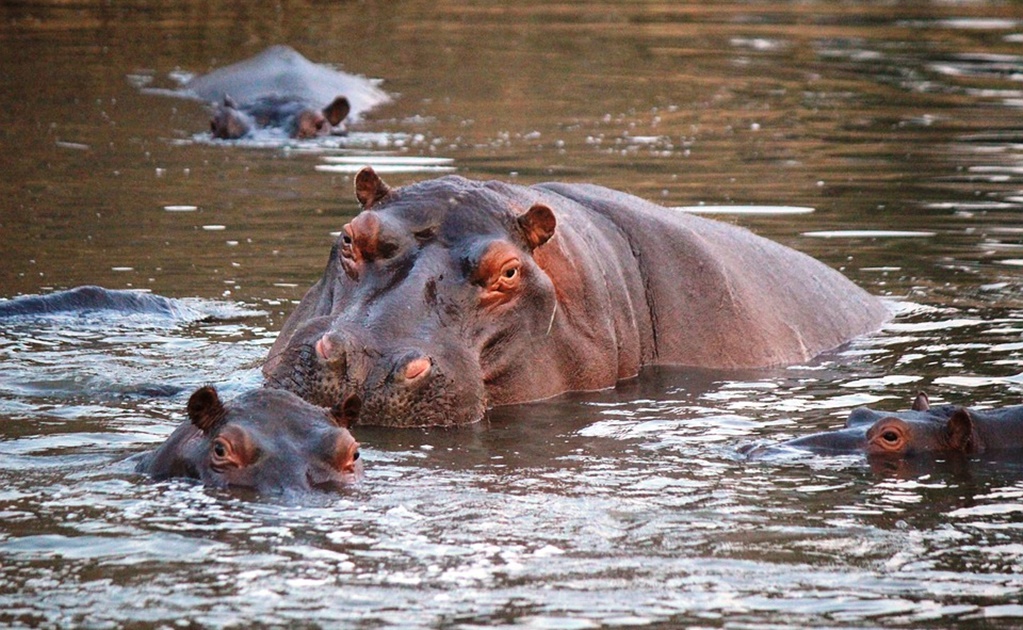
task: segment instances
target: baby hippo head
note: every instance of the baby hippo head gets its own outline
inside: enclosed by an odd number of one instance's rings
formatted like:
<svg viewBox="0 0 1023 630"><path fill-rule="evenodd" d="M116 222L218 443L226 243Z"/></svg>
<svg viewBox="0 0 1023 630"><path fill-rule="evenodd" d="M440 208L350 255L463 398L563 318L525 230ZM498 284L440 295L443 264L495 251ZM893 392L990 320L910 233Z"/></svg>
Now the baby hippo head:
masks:
<svg viewBox="0 0 1023 630"><path fill-rule="evenodd" d="M351 396L331 409L317 407L288 392L265 388L253 390L225 403L212 386L205 386L193 393L187 404L188 422L183 424L140 468L158 479L179 476L196 478L211 486L252 488L262 494L309 490L315 488L337 487L353 481L360 475L359 445L347 430L357 419L361 406L360 398Z"/></svg>

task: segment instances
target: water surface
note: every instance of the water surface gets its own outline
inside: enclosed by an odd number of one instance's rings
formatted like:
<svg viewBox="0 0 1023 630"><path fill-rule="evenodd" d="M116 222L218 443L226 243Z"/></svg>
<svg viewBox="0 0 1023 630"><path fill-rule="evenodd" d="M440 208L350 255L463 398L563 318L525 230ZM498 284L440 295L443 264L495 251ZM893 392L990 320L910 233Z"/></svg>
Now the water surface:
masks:
<svg viewBox="0 0 1023 630"><path fill-rule="evenodd" d="M519 2L511 6L441 2L243 5L231 3L25 2L0 7L0 143L0 295L7 297L87 284L146 289L216 311L218 318L198 321L68 318L2 323L0 342L0 624L17 627L211 626L462 627L1016 627L1023 619L1023 461L1016 455L918 461L889 466L848 458L746 463L736 450L745 443L779 440L839 425L852 407L905 408L921 388L936 401L988 406L1019 404L1023 383L1023 22L1017 2ZM656 368L611 390L496 410L480 425L450 430L359 430L367 472L362 483L336 495L265 497L205 489L184 481L152 484L133 474L130 457L160 443L181 420L189 391L211 381L229 395L259 384L258 368L285 317L325 265L333 234L357 211L350 177L364 163L374 164L392 186L448 173L518 182L595 182L678 208L703 209L824 260L887 301L898 315L884 330L803 366L738 374ZM276 138L234 144L203 139L208 113L201 104L160 95L180 77L237 61L274 44L290 44L312 60L380 80L394 102L367 115L347 138L302 144Z"/></svg>

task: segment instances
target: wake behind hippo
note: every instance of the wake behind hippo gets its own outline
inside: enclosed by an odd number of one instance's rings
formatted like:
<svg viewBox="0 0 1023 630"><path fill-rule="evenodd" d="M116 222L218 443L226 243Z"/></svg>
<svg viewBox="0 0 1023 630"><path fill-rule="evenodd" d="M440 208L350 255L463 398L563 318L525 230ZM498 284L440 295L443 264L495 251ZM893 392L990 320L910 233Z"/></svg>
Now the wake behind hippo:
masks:
<svg viewBox="0 0 1023 630"><path fill-rule="evenodd" d="M477 422L488 407L548 398L567 391L606 388L635 375L643 365L664 364L718 368L752 368L801 362L879 327L889 314L880 302L834 270L805 255L731 225L667 209L626 194L593 185L544 184L527 187L448 176L392 190L369 167L356 176L356 195L364 210L341 230L322 276L288 318L263 368L269 385L294 391L315 404L330 405L353 393L363 398L366 422L397 426L444 425Z"/></svg>
<svg viewBox="0 0 1023 630"><path fill-rule="evenodd" d="M306 138L344 131L342 120L356 121L369 110L389 101L390 97L371 80L312 62L290 47L277 45L271 47L252 57L189 80L180 94L201 99L216 108L210 120L210 132L215 138L234 139L245 137L260 128L280 128L293 138Z"/></svg>
<svg viewBox="0 0 1023 630"><path fill-rule="evenodd" d="M320 487L338 487L355 479L360 471L358 444L347 430L357 419L360 405L358 399L353 397L329 410L313 406L289 392L267 389L253 390L224 403L213 387L205 386L192 393L187 405L189 420L184 421L160 447L142 457L136 470L158 480L179 477L197 479L209 486L251 488L263 494L307 490Z"/></svg>

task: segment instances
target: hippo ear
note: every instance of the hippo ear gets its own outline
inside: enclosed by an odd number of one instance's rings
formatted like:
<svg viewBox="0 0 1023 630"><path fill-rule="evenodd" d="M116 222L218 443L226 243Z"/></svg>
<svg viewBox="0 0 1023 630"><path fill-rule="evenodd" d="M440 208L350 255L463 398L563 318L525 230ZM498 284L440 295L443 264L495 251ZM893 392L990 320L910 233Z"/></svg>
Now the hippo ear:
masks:
<svg viewBox="0 0 1023 630"><path fill-rule="evenodd" d="M536 203L526 213L518 217L517 221L523 236L531 250L543 245L553 236L556 225L556 219L552 210L547 205Z"/></svg>
<svg viewBox="0 0 1023 630"><path fill-rule="evenodd" d="M929 398L927 394L922 391L918 393L911 406L911 410L916 411L927 411L930 409Z"/></svg>
<svg viewBox="0 0 1023 630"><path fill-rule="evenodd" d="M337 126L346 118L349 113L351 108L348 99L343 96L338 96L332 103L322 110L324 116L332 126Z"/></svg>
<svg viewBox="0 0 1023 630"><path fill-rule="evenodd" d="M388 195L391 189L382 181L372 168L367 166L360 170L355 179L355 183L356 197L366 211L373 205Z"/></svg>
<svg viewBox="0 0 1023 630"><path fill-rule="evenodd" d="M223 106L234 109L237 109L237 104L235 100L229 95L225 93L223 102Z"/></svg>
<svg viewBox="0 0 1023 630"><path fill-rule="evenodd" d="M362 405L360 396L353 394L347 397L340 403L334 405L331 409L331 416L337 425L343 428L348 429L355 425L358 420Z"/></svg>
<svg viewBox="0 0 1023 630"><path fill-rule="evenodd" d="M226 411L214 387L210 386L204 386L194 392L187 403L187 413L193 424L203 432L208 433L217 422L224 417Z"/></svg>
<svg viewBox="0 0 1023 630"><path fill-rule="evenodd" d="M974 423L968 411L961 407L956 409L952 415L948 420L946 426L946 437L948 441L949 450L957 452L966 453L975 451L974 434Z"/></svg>

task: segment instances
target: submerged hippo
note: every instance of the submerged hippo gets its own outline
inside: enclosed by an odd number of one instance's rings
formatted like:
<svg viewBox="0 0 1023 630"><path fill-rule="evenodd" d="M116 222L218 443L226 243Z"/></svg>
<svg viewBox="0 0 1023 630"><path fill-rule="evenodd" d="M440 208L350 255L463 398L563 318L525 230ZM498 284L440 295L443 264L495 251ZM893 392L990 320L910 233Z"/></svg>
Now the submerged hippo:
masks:
<svg viewBox="0 0 1023 630"><path fill-rule="evenodd" d="M363 398L366 422L401 426L458 424L479 421L487 407L547 398L566 391L605 388L653 363L719 368L748 368L801 362L878 327L888 316L885 306L836 271L807 256L732 225L660 207L633 196L593 185L543 184L527 187L448 176L392 190L368 167L356 176L356 195L363 208L336 240L323 275L287 320L263 368L269 386L286 388L317 404L331 405L353 393Z"/></svg>
<svg viewBox="0 0 1023 630"><path fill-rule="evenodd" d="M216 106L210 121L211 134L216 138L233 139L240 138L261 127L281 128L293 137L306 138L344 131L341 122L347 117L355 121L369 110L388 101L389 96L368 79L338 71L326 66L313 63L292 48L285 46L273 46L253 57L192 79L183 86L182 94L201 99Z"/></svg>
<svg viewBox="0 0 1023 630"><path fill-rule="evenodd" d="M187 405L188 420L182 423L158 449L143 456L136 469L158 480L176 477L195 478L210 486L252 488L263 494L341 485L356 478L360 471L359 446L348 430L358 416L360 404L358 398L352 396L330 410L316 407L285 391L265 389L251 391L226 403L222 402L214 388L205 386L192 393Z"/></svg>
<svg viewBox="0 0 1023 630"><path fill-rule="evenodd" d="M345 97L339 96L322 110L318 110L300 101L278 97L266 97L255 102L239 105L231 96L225 96L223 103L216 108L210 119L210 133L216 139L238 139L248 135L258 128L281 128L292 138L307 139L322 135L344 132L341 124L350 110L350 104Z"/></svg>
<svg viewBox="0 0 1023 630"><path fill-rule="evenodd" d="M112 290L97 286L87 285L42 295L21 296L0 302L0 318L45 315L64 313L83 313L108 310L117 311L123 314L140 313L176 319L198 319L205 316L176 300L137 290Z"/></svg>
<svg viewBox="0 0 1023 630"><path fill-rule="evenodd" d="M855 454L863 453L869 456L886 456L907 457L928 452L973 454L992 450L1023 449L1023 405L990 410L977 410L951 405L932 407L926 394L920 392L908 411L884 412L862 407L852 411L844 428L810 435L790 440L773 447L756 447L746 452L750 457L759 458L797 449L828 455Z"/></svg>

